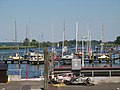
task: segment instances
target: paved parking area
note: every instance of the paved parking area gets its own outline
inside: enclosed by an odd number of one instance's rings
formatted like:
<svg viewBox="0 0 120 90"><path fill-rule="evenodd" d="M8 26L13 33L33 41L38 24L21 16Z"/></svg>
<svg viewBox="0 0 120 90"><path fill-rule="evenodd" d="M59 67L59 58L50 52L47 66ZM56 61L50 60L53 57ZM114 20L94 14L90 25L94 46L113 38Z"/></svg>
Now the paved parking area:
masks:
<svg viewBox="0 0 120 90"><path fill-rule="evenodd" d="M0 83L0 90L39 90L44 87L44 82L42 81L16 81L16 82L2 83Z"/></svg>
<svg viewBox="0 0 120 90"><path fill-rule="evenodd" d="M120 83L101 83L99 84L95 84L94 86L90 86L78 85L69 85L62 87L56 87L51 84L48 84L48 90L120 90ZM4 83L0 83L0 90L42 90L40 89L44 87L44 82L42 81L19 81L21 82L16 82Z"/></svg>
<svg viewBox="0 0 120 90"><path fill-rule="evenodd" d="M68 85L64 87L56 87L50 86L49 90L120 90L120 83L99 83L101 84L96 84L92 86L76 85Z"/></svg>

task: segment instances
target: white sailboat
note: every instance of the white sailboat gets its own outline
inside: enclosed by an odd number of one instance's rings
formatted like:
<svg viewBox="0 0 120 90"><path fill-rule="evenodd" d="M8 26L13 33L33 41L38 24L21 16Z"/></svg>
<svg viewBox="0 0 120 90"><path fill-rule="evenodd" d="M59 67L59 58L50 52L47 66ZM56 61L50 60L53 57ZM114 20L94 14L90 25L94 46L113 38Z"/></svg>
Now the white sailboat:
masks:
<svg viewBox="0 0 120 90"><path fill-rule="evenodd" d="M19 60L23 58L18 54L20 53L15 53L15 56L12 57L13 60Z"/></svg>
<svg viewBox="0 0 120 90"><path fill-rule="evenodd" d="M101 22L101 30L102 28L101 33L101 40L102 38L101 43L101 55L97 58L100 59L110 59L110 58L107 54L103 52L104 43L104 39L103 26L103 22Z"/></svg>
<svg viewBox="0 0 120 90"><path fill-rule="evenodd" d="M29 56L29 58L30 56L29 61L44 61L44 54L40 54L37 52L30 52Z"/></svg>
<svg viewBox="0 0 120 90"><path fill-rule="evenodd" d="M87 52L90 53L91 51L91 39L89 27L90 27L88 22L88 33L87 40L88 38L87 45Z"/></svg>
<svg viewBox="0 0 120 90"><path fill-rule="evenodd" d="M44 54L39 52L39 51L30 50L29 45L30 44L29 42L27 46L26 44L26 52L24 56L25 58L24 59L31 61L44 61ZM28 35L28 32L30 28L29 26L26 26L26 38L29 38L30 38L30 35ZM39 49L37 50L40 50L40 42L39 45ZM28 36L29 36L29 37L28 37Z"/></svg>
<svg viewBox="0 0 120 90"><path fill-rule="evenodd" d="M83 51L79 50L78 39L79 26L79 24L80 23L76 22L76 42L75 55L78 57L82 57L82 52Z"/></svg>
<svg viewBox="0 0 120 90"><path fill-rule="evenodd" d="M78 53L78 22L76 22L76 53Z"/></svg>
<svg viewBox="0 0 120 90"><path fill-rule="evenodd" d="M62 51L62 55L61 59L73 59L74 58L74 54L72 53L68 53L68 48L65 44L65 33L66 29L65 22L64 20L64 24L63 35L63 40Z"/></svg>
<svg viewBox="0 0 120 90"><path fill-rule="evenodd" d="M87 46L86 59L91 59L92 58L92 54L91 41L90 29L90 25L88 21L87 31L88 30L87 42Z"/></svg>
<svg viewBox="0 0 120 90"><path fill-rule="evenodd" d="M64 20L63 32L63 37L62 50L62 58L64 56L65 48L65 22Z"/></svg>
<svg viewBox="0 0 120 90"><path fill-rule="evenodd" d="M15 56L10 56L10 59L17 60L23 59L22 58L19 53L17 49L16 50ZM18 46L17 43L17 30L16 19L15 22L15 40L16 46Z"/></svg>
<svg viewBox="0 0 120 90"><path fill-rule="evenodd" d="M55 40L55 36L54 25L54 21L52 21L52 52L56 53L54 41L55 41L54 38Z"/></svg>
<svg viewBox="0 0 120 90"><path fill-rule="evenodd" d="M110 57L104 54L100 56L99 55L98 59L110 59Z"/></svg>

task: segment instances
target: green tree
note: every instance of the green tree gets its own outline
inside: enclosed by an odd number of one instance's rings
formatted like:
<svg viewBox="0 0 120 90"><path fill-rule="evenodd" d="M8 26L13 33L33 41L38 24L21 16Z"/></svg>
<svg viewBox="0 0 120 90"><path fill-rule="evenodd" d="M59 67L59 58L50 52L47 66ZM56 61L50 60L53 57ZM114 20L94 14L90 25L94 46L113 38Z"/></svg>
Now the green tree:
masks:
<svg viewBox="0 0 120 90"><path fill-rule="evenodd" d="M63 41L60 41L59 44L60 47L62 47L62 45Z"/></svg>
<svg viewBox="0 0 120 90"><path fill-rule="evenodd" d="M25 38L24 42L23 43L24 46L29 46L30 42L29 38Z"/></svg>
<svg viewBox="0 0 120 90"><path fill-rule="evenodd" d="M76 42L75 38L74 40L70 40L69 42L69 46L75 46ZM78 41L78 43L79 43L79 42Z"/></svg>
<svg viewBox="0 0 120 90"><path fill-rule="evenodd" d="M52 45L53 44L49 41L47 41L47 47L51 47Z"/></svg>
<svg viewBox="0 0 120 90"><path fill-rule="evenodd" d="M120 43L120 36L118 36L115 41L115 44L119 45Z"/></svg>
<svg viewBox="0 0 120 90"><path fill-rule="evenodd" d="M31 42L31 46L38 46L38 43L34 38Z"/></svg>
<svg viewBox="0 0 120 90"><path fill-rule="evenodd" d="M91 41L93 46L100 45L101 41L100 39L100 41L94 40Z"/></svg>

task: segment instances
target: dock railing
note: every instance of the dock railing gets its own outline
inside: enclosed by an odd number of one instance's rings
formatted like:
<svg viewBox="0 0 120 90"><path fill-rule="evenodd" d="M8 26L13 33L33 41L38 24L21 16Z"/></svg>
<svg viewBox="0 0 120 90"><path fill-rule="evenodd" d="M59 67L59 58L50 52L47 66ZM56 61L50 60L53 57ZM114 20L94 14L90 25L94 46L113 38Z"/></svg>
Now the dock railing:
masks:
<svg viewBox="0 0 120 90"><path fill-rule="evenodd" d="M85 76L96 77L100 77L98 76L104 77L102 76L110 77L115 76L120 77L120 70L84 70L86 71L81 71L82 74L83 72Z"/></svg>

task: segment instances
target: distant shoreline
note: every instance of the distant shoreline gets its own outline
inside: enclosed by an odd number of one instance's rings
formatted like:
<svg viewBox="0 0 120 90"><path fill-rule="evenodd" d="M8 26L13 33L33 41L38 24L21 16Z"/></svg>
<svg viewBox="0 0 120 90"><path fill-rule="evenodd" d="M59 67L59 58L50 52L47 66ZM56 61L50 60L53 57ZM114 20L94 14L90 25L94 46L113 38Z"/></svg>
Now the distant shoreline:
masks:
<svg viewBox="0 0 120 90"><path fill-rule="evenodd" d="M25 49L26 47L26 46L0 46L0 50L4 50L11 49ZM37 48L36 46L30 46L28 47L28 45L27 48Z"/></svg>

